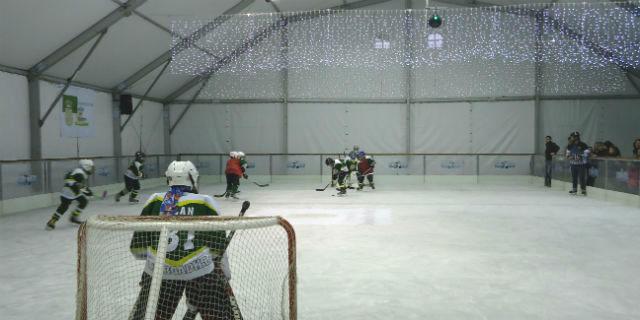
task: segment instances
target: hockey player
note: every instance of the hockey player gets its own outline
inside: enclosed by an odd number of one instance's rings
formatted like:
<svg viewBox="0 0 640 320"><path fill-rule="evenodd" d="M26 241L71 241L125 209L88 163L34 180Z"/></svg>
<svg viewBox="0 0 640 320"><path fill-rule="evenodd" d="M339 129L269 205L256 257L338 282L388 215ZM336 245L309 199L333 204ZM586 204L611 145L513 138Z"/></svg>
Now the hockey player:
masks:
<svg viewBox="0 0 640 320"><path fill-rule="evenodd" d="M227 162L225 171L227 182L227 188L224 194L225 198L231 197L237 199L236 195L239 191L240 177L244 176L245 178L249 178L248 177L245 172L246 164L246 160L243 166L243 160L241 156L245 154L241 152L232 151Z"/></svg>
<svg viewBox="0 0 640 320"><path fill-rule="evenodd" d="M246 170L248 166L248 162L247 162L245 153L241 151L237 151L238 156L240 160L241 169L243 174L243 178L248 179L248 175L246 174Z"/></svg>
<svg viewBox="0 0 640 320"><path fill-rule="evenodd" d="M358 190L362 190L364 186L364 182L365 176L369 183L369 185L372 189L376 189L373 180L373 176L375 164L375 160L369 156L366 155L364 151L359 151L358 156Z"/></svg>
<svg viewBox="0 0 640 320"><path fill-rule="evenodd" d="M205 320L216 319L231 319L231 306L228 295L225 291L230 275L226 256L220 257L225 247L226 231L170 231L159 294L157 307L154 320L171 320L184 292L188 305ZM165 216L178 218L196 216L218 216L221 212L217 204L210 196L197 194L198 171L190 161L172 161L165 174L170 188L167 192L154 194L149 198L141 212L141 216ZM136 231L134 234L129 248L136 258L147 260L140 284L141 289L129 319L143 320L146 308L158 244L159 232Z"/></svg>
<svg viewBox="0 0 640 320"><path fill-rule="evenodd" d="M46 225L46 230L54 230L56 223L64 213L68 210L69 206L73 201L77 201L78 203L77 207L71 212L70 221L77 224L83 223L79 218L79 216L89 203L87 197L91 197L93 193L88 185L88 179L94 170L94 164L92 160L88 159L79 160L79 167L65 174L64 185L60 198L60 204Z"/></svg>
<svg viewBox="0 0 640 320"><path fill-rule="evenodd" d="M348 170L348 172L346 180L346 184L349 189L354 189L351 184L355 183L357 177L358 163L357 154L353 157L347 156L343 161Z"/></svg>
<svg viewBox="0 0 640 320"><path fill-rule="evenodd" d="M342 195L346 194L347 187L345 179L349 173L347 165L342 161L338 159L334 159L330 158L326 158L325 163L328 166L332 168L332 181L337 179L337 185L338 195Z"/></svg>
<svg viewBox="0 0 640 320"><path fill-rule="evenodd" d="M125 188L115 195L115 201L119 202L121 197L125 195L130 192L129 201L131 203L139 203L138 196L140 188L140 179L144 177L143 171L144 163L146 155L141 151L135 152L135 158L128 168L124 175Z"/></svg>

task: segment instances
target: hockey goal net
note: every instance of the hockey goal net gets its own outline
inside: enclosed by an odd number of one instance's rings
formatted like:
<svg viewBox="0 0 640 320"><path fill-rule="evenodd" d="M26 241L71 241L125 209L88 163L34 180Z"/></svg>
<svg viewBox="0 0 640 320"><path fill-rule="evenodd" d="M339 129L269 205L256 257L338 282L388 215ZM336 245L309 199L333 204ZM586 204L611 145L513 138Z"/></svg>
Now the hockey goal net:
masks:
<svg viewBox="0 0 640 320"><path fill-rule="evenodd" d="M78 235L78 275L76 320L113 319L141 320L146 319L223 319L239 320L262 319L296 319L296 274L295 235L290 223L279 217L155 217L99 216L90 218L80 229Z"/></svg>

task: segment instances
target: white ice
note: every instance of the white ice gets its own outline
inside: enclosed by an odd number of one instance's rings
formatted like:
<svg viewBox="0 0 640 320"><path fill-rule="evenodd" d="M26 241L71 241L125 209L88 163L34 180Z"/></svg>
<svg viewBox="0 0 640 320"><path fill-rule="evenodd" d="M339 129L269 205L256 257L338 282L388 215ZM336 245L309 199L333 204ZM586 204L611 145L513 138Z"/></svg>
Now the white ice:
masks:
<svg viewBox="0 0 640 320"><path fill-rule="evenodd" d="M320 185L283 183L261 188L246 184L242 186L242 197L253 202L248 215L282 215L294 225L297 237L298 275L298 312L300 320L315 319L582 319L640 319L640 210L531 185L409 186L380 184L377 189L350 193L345 197L330 196L336 191L315 192ZM46 232L44 226L54 207L0 218L0 320L43 319L73 319L75 314L76 260L76 228L68 223L65 216L55 231ZM115 204L112 199L92 201L84 216L100 214L139 214L142 205ZM221 200L224 215L235 215L240 205L239 201ZM221 184L203 187L203 192L210 194L222 192Z"/></svg>

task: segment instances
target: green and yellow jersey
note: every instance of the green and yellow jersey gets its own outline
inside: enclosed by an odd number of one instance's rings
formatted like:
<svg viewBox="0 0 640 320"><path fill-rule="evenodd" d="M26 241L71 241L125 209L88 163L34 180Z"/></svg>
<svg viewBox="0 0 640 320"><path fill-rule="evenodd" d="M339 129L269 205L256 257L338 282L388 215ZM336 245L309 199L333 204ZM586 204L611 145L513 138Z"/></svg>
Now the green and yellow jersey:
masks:
<svg viewBox="0 0 640 320"><path fill-rule="evenodd" d="M89 174L81 168L77 168L65 174L64 181L64 186L62 191L61 196L68 199L75 199L83 195L81 190L88 188L88 184Z"/></svg>
<svg viewBox="0 0 640 320"><path fill-rule="evenodd" d="M198 231L172 230L169 235L164 266L163 280L191 280L212 272L214 268L214 257L220 255L224 249L226 235L226 231ZM218 216L220 212L219 207L210 196L190 193L186 192L182 195L176 204L175 216ZM130 247L131 252L140 259L146 259L145 273L152 275L160 232L134 232ZM149 198L142 211L141 216L161 216L161 207L165 193L156 193Z"/></svg>

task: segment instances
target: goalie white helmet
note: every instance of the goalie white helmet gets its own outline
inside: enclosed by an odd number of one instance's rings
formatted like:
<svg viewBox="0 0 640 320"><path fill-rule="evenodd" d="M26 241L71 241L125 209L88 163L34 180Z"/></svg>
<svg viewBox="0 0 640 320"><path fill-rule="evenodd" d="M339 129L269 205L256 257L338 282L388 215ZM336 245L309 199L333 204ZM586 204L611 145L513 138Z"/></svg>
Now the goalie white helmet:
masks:
<svg viewBox="0 0 640 320"><path fill-rule="evenodd" d="M244 152L240 151L238 151L237 154L238 158L240 158L245 157L245 156Z"/></svg>
<svg viewBox="0 0 640 320"><path fill-rule="evenodd" d="M229 157L233 159L237 158L238 156L238 152L234 151L232 151L229 153Z"/></svg>
<svg viewBox="0 0 640 320"><path fill-rule="evenodd" d="M94 164L92 160L88 159L82 159L80 160L79 161L79 165L85 172L89 173L89 174L93 172L94 166Z"/></svg>
<svg viewBox="0 0 640 320"><path fill-rule="evenodd" d="M169 165L165 175L169 186L189 186L193 188L193 189L197 189L199 174L196 168L191 161L174 161Z"/></svg>

